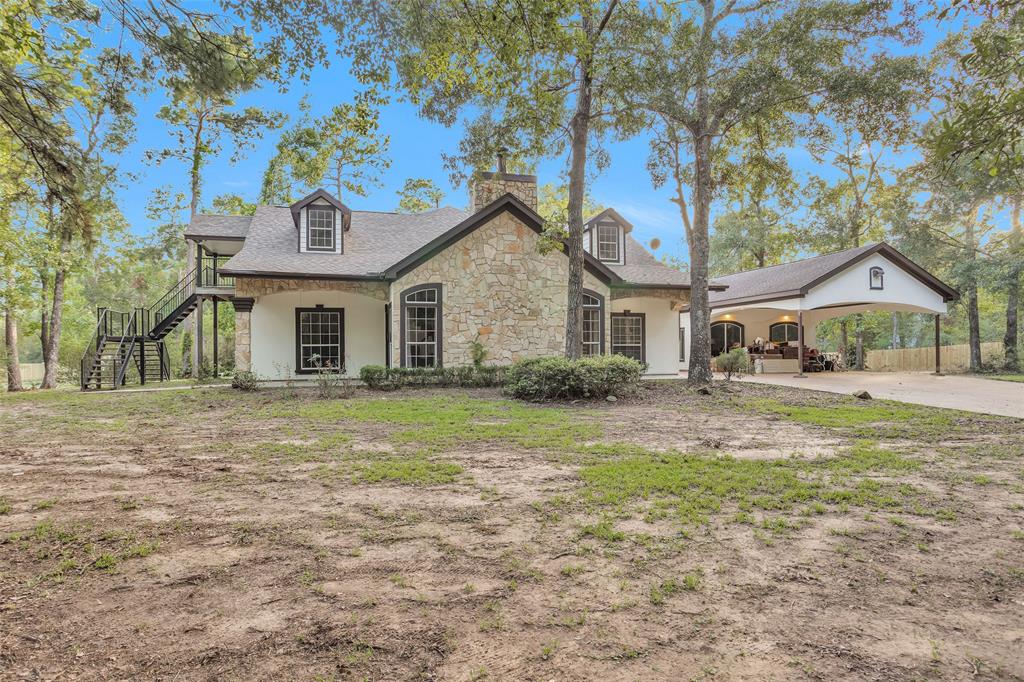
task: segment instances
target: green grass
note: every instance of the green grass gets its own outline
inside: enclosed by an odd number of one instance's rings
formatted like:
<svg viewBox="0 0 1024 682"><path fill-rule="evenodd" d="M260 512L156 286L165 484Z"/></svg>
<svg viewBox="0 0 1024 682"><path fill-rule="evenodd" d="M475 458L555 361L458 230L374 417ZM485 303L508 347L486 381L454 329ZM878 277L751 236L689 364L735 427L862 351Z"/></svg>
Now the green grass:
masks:
<svg viewBox="0 0 1024 682"><path fill-rule="evenodd" d="M1024 383L1024 374L997 374L993 375L982 375L986 378L990 378L995 380L1004 381Z"/></svg>
<svg viewBox="0 0 1024 682"><path fill-rule="evenodd" d="M834 429L851 435L860 436L901 438L935 433L953 428L960 413L954 411L883 400L844 402L832 405L791 405L769 398L755 398L744 401L746 407L762 414L776 414L798 423Z"/></svg>
<svg viewBox="0 0 1024 682"><path fill-rule="evenodd" d="M397 484L423 486L444 484L456 482L464 471L462 467L456 463L430 460L423 456L393 457L381 459L360 465L353 474L355 482L372 483L384 482Z"/></svg>
<svg viewBox="0 0 1024 682"><path fill-rule="evenodd" d="M871 508L898 509L912 501L917 503L915 488L880 482L872 478L855 478L855 474L902 472L919 467L918 462L894 451L880 448L867 441L862 441L834 457L810 461L794 460L748 460L716 455L672 452L638 454L635 447L624 447L626 455L581 467L580 476L584 483L581 494L585 503L599 507L610 507L628 514L644 507L648 517L675 516L684 524L705 523L725 505L735 506L742 512L758 509L764 511L790 511L799 506L822 513L825 507L840 508L853 505ZM612 530L607 520L584 531L605 540ZM753 520L749 515L733 518L734 522L749 523Z"/></svg>
<svg viewBox="0 0 1024 682"><path fill-rule="evenodd" d="M11 512L13 508L9 501L4 497L0 497L0 515L6 515Z"/></svg>
<svg viewBox="0 0 1024 682"><path fill-rule="evenodd" d="M279 402L264 408L263 413L267 417L309 420L318 424L348 421L390 425L396 428L388 437L396 445L419 445L436 449L456 445L490 441L507 443L526 448L571 448L582 442L600 437L601 429L599 425L580 419L581 411L529 406L510 401L486 400L454 395L446 395L432 398L367 399L309 402Z"/></svg>

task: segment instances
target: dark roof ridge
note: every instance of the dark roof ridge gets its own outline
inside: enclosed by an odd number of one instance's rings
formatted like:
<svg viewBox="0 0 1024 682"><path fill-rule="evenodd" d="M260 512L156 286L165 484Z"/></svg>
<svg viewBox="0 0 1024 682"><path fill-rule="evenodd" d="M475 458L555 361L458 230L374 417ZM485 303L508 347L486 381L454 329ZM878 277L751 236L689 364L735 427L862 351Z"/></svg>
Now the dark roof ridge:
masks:
<svg viewBox="0 0 1024 682"><path fill-rule="evenodd" d="M713 277L712 279L722 279L731 276L776 268L814 260L817 259L863 249L871 248L887 242L873 242L859 246L829 252L785 262L758 268L751 268Z"/></svg>

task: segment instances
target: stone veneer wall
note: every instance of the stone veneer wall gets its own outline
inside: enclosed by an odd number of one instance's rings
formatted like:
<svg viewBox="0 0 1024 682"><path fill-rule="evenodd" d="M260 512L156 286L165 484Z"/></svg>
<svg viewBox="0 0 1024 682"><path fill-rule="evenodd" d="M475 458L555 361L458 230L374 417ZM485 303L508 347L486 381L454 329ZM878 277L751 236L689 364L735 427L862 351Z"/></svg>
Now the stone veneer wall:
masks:
<svg viewBox="0 0 1024 682"><path fill-rule="evenodd" d="M568 259L559 251L541 255L538 250L539 235L508 212L504 212L392 284L392 360L395 367L401 363L400 312L402 291L415 285L437 283L442 284L442 356L445 367L471 364L471 344L478 335L488 354L485 363L507 364L523 358L564 354L567 295ZM605 296L605 349L610 349L610 300L608 287L587 272L584 287Z"/></svg>
<svg viewBox="0 0 1024 682"><path fill-rule="evenodd" d="M492 202L508 193L512 194L521 200L528 206L534 210L538 208L537 183L535 176L514 175L510 174L502 175L494 173L482 173L478 177L470 178L469 185L471 212L475 213Z"/></svg>
<svg viewBox="0 0 1024 682"><path fill-rule="evenodd" d="M257 298L261 296L290 291L340 291L364 295L382 301L388 301L389 283L385 281L364 280L354 280L279 278L247 277L236 277L235 296Z"/></svg>
<svg viewBox="0 0 1024 682"><path fill-rule="evenodd" d="M235 316L235 328L234 349L235 371L240 372L251 370L251 311L236 311Z"/></svg>

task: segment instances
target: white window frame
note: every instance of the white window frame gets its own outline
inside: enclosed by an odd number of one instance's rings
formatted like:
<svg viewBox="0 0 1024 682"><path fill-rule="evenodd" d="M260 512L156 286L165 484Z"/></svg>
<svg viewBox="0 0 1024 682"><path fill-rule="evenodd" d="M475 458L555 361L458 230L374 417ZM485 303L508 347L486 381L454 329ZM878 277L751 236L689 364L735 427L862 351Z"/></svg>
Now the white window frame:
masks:
<svg viewBox="0 0 1024 682"><path fill-rule="evenodd" d="M604 355L604 297L592 291L584 290L583 295L583 335L581 341L581 352L584 357ZM597 340L587 340L587 317L588 313L597 315Z"/></svg>
<svg viewBox="0 0 1024 682"><path fill-rule="evenodd" d="M407 289L401 293L401 318L400 333L401 349L400 360L403 367L443 367L442 344L442 305L440 284L426 284ZM429 319L427 318L409 318L422 310L433 310L433 340L411 340L410 334L414 331L409 323L410 319ZM433 364L413 364L413 357L424 357L421 353L413 354L413 348L420 349L433 347Z"/></svg>
<svg viewBox="0 0 1024 682"><path fill-rule="evenodd" d="M612 354L620 354L637 359L642 363L646 362L646 355L645 351L646 339L646 325L645 314L641 313L633 313L627 310L620 313L612 313L611 320L611 350ZM626 343L616 337L617 327L616 323L621 320L630 322L635 321L639 323L639 341ZM635 349L639 351L639 359L630 354L621 352L621 351L627 349Z"/></svg>
<svg viewBox="0 0 1024 682"><path fill-rule="evenodd" d="M337 226L336 211L332 206L316 205L311 205L306 208L306 247L308 251L336 252L337 244ZM329 233L330 241L329 246L321 244L314 246L314 234L318 241L322 241L325 233ZM328 214L330 218L329 225L322 224L323 214ZM314 214L317 214L317 224L314 226Z"/></svg>
<svg viewBox="0 0 1024 682"><path fill-rule="evenodd" d="M595 227L595 236L597 256L600 261L605 262L619 262L621 259L621 227L615 223L599 223ZM614 257L604 255L603 247L612 246L614 250ZM609 229L614 237L610 240L603 238L602 231L608 231Z"/></svg>

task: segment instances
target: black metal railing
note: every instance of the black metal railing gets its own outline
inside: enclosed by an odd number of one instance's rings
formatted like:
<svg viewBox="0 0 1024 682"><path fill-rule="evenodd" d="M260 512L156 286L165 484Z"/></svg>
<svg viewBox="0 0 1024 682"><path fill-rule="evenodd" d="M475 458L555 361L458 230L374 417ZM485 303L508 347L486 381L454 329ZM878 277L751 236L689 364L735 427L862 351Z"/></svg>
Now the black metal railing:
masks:
<svg viewBox="0 0 1024 682"><path fill-rule="evenodd" d="M228 260L228 257L212 256L205 256L200 259L199 270L199 277L198 286L205 287L234 287L235 283L234 277L220 273L220 269L224 263Z"/></svg>
<svg viewBox="0 0 1024 682"><path fill-rule="evenodd" d="M159 325L172 313L178 309L186 300L196 292L197 282L197 273L201 270L197 267L186 274L183 278L152 306L148 310L147 322L149 323L147 333Z"/></svg>
<svg viewBox="0 0 1024 682"><path fill-rule="evenodd" d="M92 378L92 373L106 339L120 338L123 344L123 338L130 337L134 338L138 331L135 312L128 313L101 307L97 309L97 323L94 335L84 353L80 363L80 384L82 389L87 388Z"/></svg>
<svg viewBox="0 0 1024 682"><path fill-rule="evenodd" d="M128 335L122 334L119 344L114 355L114 388L124 385L126 372L134 357L138 338L137 333L137 312L133 311L128 319L127 329L131 331Z"/></svg>

